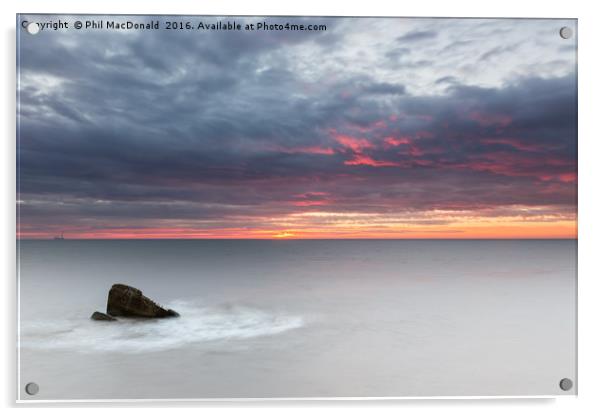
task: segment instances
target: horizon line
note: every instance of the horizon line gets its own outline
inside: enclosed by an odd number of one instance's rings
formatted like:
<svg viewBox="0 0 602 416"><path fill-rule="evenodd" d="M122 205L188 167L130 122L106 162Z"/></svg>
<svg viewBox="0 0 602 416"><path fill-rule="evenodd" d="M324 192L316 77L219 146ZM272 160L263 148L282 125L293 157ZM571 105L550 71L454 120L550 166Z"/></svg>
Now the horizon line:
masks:
<svg viewBox="0 0 602 416"><path fill-rule="evenodd" d="M192 241L196 240L203 241L221 241L225 240L254 241L313 241L326 240L330 241L335 240L345 241L362 240L389 240L393 241L404 240L442 240L451 241L482 240L578 240L578 236L572 237L469 237L461 238L439 237L428 238L424 237L363 237L339 238L280 238L276 237L272 238L181 238L66 238L62 239L48 238L23 238L17 237L16 241L112 241Z"/></svg>

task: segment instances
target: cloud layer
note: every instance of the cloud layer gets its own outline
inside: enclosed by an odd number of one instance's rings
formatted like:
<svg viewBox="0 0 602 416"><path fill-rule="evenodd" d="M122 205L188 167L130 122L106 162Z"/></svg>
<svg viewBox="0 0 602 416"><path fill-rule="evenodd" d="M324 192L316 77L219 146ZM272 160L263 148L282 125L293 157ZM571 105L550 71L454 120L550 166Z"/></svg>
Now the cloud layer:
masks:
<svg viewBox="0 0 602 416"><path fill-rule="evenodd" d="M19 37L19 192L20 234L24 237L48 237L62 230L80 237L273 237L536 236L574 237L576 209L576 172L577 125L575 57L576 42L558 37L557 28L575 23L552 20L255 18L238 20L327 24L326 32L152 32L59 31Z"/></svg>

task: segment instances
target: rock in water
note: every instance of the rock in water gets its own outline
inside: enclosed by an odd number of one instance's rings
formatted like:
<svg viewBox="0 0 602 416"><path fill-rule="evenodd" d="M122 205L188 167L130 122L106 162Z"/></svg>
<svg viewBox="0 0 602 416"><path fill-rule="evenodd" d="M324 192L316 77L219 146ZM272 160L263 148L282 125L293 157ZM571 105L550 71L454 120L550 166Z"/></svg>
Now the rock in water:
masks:
<svg viewBox="0 0 602 416"><path fill-rule="evenodd" d="M91 315L90 319L94 320L105 321L116 321L116 318L113 317L109 315L96 311Z"/></svg>
<svg viewBox="0 0 602 416"><path fill-rule="evenodd" d="M113 316L136 317L152 318L175 317L180 315L171 309L165 309L158 305L153 301L147 297L138 289L122 284L114 284L111 288L108 295L107 310L107 314Z"/></svg>

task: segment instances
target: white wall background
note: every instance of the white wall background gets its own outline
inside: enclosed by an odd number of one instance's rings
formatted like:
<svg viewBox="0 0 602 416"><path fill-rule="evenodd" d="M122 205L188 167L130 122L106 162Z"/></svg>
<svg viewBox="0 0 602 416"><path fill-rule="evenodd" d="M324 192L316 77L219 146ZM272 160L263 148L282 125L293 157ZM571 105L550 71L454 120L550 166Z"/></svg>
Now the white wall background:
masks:
<svg viewBox="0 0 602 416"><path fill-rule="evenodd" d="M162 403L153 405L146 403L137 405L156 408L142 410L149 416L175 412L188 414L209 413L229 414L240 413L255 415L290 413L339 414L352 415L369 413L386 414L472 414L505 415L509 413L536 415L602 414L601 317L602 276L597 267L602 232L599 214L602 210L601 197L600 129L601 111L597 97L602 96L601 85L602 16L593 1L564 1L528 2L524 0L506 0L494 2L462 0L446 1L427 0L396 2L389 0L369 0L355 4L345 1L308 0L289 2L275 0L199 1L172 0L136 2L120 0L84 1L54 0L48 1L23 0L16 2L3 1L1 5L2 51L0 68L2 87L1 111L3 136L0 151L1 202L0 207L0 264L2 268L0 310L2 326L0 390L1 404L12 414L19 406L27 414L40 411L53 415L86 413L104 415L108 410L96 405L16 405L16 346L15 197L15 13L126 13L298 15L358 15L490 17L562 17L579 18L579 305L579 396L545 400L486 400L442 399L436 400L313 402ZM109 404L111 413L122 414L133 412L136 404Z"/></svg>

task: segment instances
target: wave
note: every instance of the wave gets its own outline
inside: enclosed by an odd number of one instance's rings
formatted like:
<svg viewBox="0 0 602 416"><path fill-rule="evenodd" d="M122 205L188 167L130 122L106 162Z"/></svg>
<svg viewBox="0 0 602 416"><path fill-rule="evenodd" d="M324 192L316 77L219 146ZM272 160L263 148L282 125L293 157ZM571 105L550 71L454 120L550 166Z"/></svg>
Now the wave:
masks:
<svg viewBox="0 0 602 416"><path fill-rule="evenodd" d="M220 341L233 341L273 335L302 327L304 322L302 317L271 312L244 306L227 304L214 307L203 307L187 301L174 301L169 304L182 315L178 318L153 320L133 319L122 319L112 322L93 321L82 317L50 321L44 320L25 322L21 324L21 346L25 348L40 349L56 349L75 350L79 352L91 352L98 351L132 353L160 351L179 348L189 345Z"/></svg>

